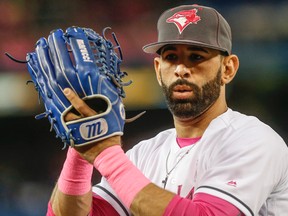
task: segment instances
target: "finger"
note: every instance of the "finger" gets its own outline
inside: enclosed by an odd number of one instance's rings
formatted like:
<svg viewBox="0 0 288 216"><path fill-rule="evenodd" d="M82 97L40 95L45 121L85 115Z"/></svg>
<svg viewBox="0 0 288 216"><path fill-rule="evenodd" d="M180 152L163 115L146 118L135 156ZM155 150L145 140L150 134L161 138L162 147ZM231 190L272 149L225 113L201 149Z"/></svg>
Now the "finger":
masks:
<svg viewBox="0 0 288 216"><path fill-rule="evenodd" d="M72 121L78 119L82 118L81 117L73 113L69 112L69 114L68 112L64 118L65 122Z"/></svg>
<svg viewBox="0 0 288 216"><path fill-rule="evenodd" d="M82 116L86 117L95 115L98 113L92 109L81 99L70 89L69 88L65 88L64 91L63 91L68 100L70 101L72 105L81 115Z"/></svg>

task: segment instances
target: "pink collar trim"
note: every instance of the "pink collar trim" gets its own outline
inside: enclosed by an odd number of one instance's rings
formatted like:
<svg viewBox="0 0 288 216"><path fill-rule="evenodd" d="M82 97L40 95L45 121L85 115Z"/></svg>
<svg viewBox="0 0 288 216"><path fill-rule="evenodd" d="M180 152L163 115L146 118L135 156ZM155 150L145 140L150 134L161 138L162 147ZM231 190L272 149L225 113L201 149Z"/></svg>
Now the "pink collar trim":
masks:
<svg viewBox="0 0 288 216"><path fill-rule="evenodd" d="M201 138L202 137L188 138L181 138L177 137L176 139L177 143L179 146L181 148L192 145L198 142Z"/></svg>

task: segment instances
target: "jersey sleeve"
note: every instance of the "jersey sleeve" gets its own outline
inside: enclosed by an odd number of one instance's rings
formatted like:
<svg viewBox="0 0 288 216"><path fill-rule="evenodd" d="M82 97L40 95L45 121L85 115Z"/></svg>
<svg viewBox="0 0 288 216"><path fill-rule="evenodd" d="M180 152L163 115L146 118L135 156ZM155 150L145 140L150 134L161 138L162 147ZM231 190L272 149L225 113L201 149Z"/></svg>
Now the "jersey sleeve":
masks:
<svg viewBox="0 0 288 216"><path fill-rule="evenodd" d="M92 208L91 211L90 216L99 216L104 215L115 216L119 216L118 212L111 206L108 202L98 195L94 193L93 196Z"/></svg>
<svg viewBox="0 0 288 216"><path fill-rule="evenodd" d="M246 215L258 215L260 210L270 198L272 193L277 193L284 181L283 177L284 173L287 168L287 148L283 140L278 136L268 127L261 125L257 127L254 125L250 127L247 125L244 133L234 131L238 128L229 128L225 130L232 130L230 134L233 132L240 135L226 137L222 133L221 137L214 136L213 139L218 139L219 146L207 147L209 153L203 155L204 158L202 163L199 163L198 183L196 186L195 194L200 193L206 193L218 197L227 201L234 205ZM284 206L285 200L274 200L280 205ZM277 206L273 207L269 206L270 210L277 211ZM282 212L288 212L288 204L286 210Z"/></svg>
<svg viewBox="0 0 288 216"><path fill-rule="evenodd" d="M49 201L48 203L46 216L55 216L54 211L53 213L51 202Z"/></svg>
<svg viewBox="0 0 288 216"><path fill-rule="evenodd" d="M109 203L112 208L120 215L127 216L131 215L130 212L130 210L124 206L121 200L114 191L106 180L102 176L101 182L98 184L93 186L92 188L93 194L97 194L99 196L108 203ZM94 207L94 201L93 203L93 209Z"/></svg>
<svg viewBox="0 0 288 216"><path fill-rule="evenodd" d="M193 200L187 199L188 198L183 198L179 196L175 196L168 205L165 211L163 216L181 215L185 215L185 213L190 212L194 214L192 215L202 216L206 216L211 215L211 212L213 215L222 216L244 216L235 206L228 202L224 200L214 196L207 194L203 193L199 193L194 196Z"/></svg>

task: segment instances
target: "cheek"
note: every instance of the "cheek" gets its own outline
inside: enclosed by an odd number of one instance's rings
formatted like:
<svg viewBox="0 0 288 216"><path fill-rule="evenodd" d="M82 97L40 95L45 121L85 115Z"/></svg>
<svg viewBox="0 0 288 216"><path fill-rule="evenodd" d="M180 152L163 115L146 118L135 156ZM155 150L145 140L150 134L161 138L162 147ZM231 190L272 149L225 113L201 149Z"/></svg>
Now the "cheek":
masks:
<svg viewBox="0 0 288 216"><path fill-rule="evenodd" d="M221 74L222 67L220 66L222 65L216 64L214 63L213 65L212 63L208 65L206 64L201 67L196 67L194 73L192 73L192 79L197 85L202 86L206 84L208 82L214 79L215 79L216 76L219 75L219 70Z"/></svg>
<svg viewBox="0 0 288 216"><path fill-rule="evenodd" d="M162 64L157 74L157 78L160 85L162 86L162 82L163 83L166 85L168 85L173 82L173 79L174 75L173 68L171 67L167 67L167 65L163 64Z"/></svg>
<svg viewBox="0 0 288 216"><path fill-rule="evenodd" d="M165 86L170 86L172 83L176 81L177 80L172 78L174 77L170 74L172 73L166 73L168 72L163 73L163 72L158 75L160 75L158 81L160 85L160 86L167 85Z"/></svg>

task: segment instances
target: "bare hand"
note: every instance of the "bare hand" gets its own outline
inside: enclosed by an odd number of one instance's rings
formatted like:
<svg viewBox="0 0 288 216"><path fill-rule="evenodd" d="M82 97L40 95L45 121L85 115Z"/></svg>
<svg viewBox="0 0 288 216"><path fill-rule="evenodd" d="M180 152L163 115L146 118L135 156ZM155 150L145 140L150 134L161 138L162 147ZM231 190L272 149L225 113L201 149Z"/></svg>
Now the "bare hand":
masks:
<svg viewBox="0 0 288 216"><path fill-rule="evenodd" d="M85 146L75 146L75 149L79 152L82 157L92 164L97 156L105 149L111 146L116 145L120 145L121 141L120 136L114 136L98 142L94 144L90 144ZM79 115L73 114L75 113L69 112L65 117L65 121L70 121L95 115L97 115L96 111L92 109L69 88L65 88L64 92L67 98L71 103L74 108L79 112Z"/></svg>

